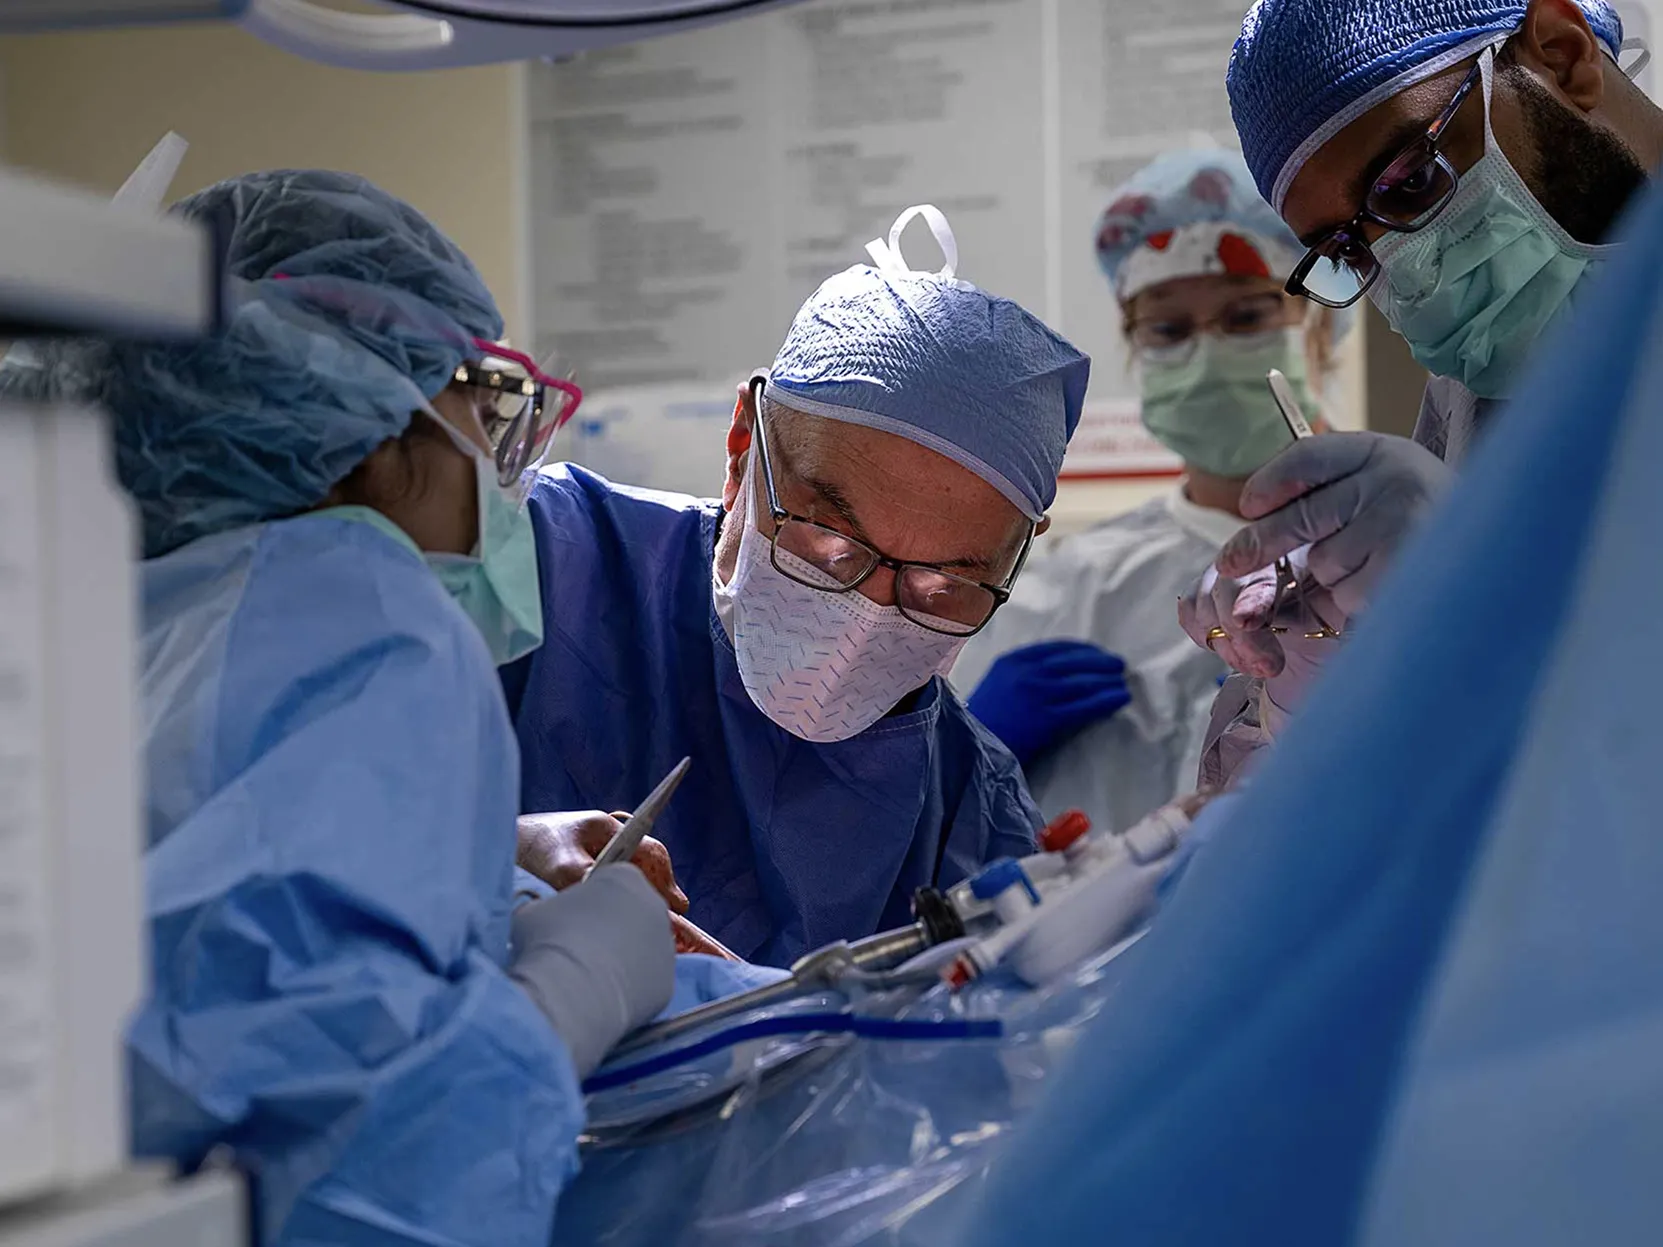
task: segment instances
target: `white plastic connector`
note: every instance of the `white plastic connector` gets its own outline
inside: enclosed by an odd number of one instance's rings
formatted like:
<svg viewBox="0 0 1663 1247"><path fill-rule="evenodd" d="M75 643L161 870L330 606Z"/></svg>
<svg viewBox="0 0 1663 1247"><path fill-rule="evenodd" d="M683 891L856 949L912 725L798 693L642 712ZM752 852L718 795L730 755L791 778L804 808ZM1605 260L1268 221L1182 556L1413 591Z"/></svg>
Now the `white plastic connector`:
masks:
<svg viewBox="0 0 1663 1247"><path fill-rule="evenodd" d="M1070 873L1055 873L1049 864L1038 868L1047 876L1040 885L1042 904L1030 904L992 934L977 942L958 959L961 981L1007 963L1027 984L1039 986L1130 936L1151 914L1157 889L1190 821L1175 807L1165 807L1121 835L1091 836L1089 851L1070 852L1067 863Z"/></svg>

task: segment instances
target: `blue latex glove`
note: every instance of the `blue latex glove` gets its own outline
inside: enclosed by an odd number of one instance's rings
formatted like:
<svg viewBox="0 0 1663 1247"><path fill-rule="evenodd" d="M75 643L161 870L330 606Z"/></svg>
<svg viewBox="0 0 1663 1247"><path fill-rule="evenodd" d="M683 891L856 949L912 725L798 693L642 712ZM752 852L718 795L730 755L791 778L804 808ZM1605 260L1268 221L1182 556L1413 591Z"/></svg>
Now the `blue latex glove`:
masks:
<svg viewBox="0 0 1663 1247"><path fill-rule="evenodd" d="M1180 623L1196 644L1213 649L1234 668L1256 678L1280 677L1290 658L1277 635L1270 632L1275 560L1309 546L1302 559L1307 584L1305 617L1274 620L1296 637L1324 622L1342 632L1348 619L1362 612L1400 544L1449 484L1452 471L1428 450L1404 438L1373 432L1328 433L1295 443L1249 478L1241 497L1241 511L1250 522L1224 546L1214 566L1179 607ZM1229 634L1209 644L1207 635L1215 626Z"/></svg>
<svg viewBox="0 0 1663 1247"><path fill-rule="evenodd" d="M1009 748L1025 769L1034 760L1096 722L1110 718L1130 703L1123 659L1084 641L1058 640L1034 644L1001 655L966 702L972 713Z"/></svg>

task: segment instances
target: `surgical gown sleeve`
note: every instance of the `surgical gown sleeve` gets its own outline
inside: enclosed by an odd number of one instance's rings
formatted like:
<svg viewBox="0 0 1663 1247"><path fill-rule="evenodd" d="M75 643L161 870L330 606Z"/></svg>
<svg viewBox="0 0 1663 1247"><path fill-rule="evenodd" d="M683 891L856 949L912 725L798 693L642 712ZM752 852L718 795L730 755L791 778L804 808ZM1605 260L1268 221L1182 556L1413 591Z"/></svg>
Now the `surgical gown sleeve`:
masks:
<svg viewBox="0 0 1663 1247"><path fill-rule="evenodd" d="M1236 672L1226 680L1216 696L1203 745L1196 786L1204 790L1227 788L1245 775L1248 765L1255 756L1270 746L1271 738L1260 722L1260 704L1263 682Z"/></svg>
<svg viewBox="0 0 1663 1247"><path fill-rule="evenodd" d="M559 1191L572 1172L583 1106L568 1055L545 1019L504 973L513 863L518 754L485 647L416 555L363 524L311 517L203 540L147 565L144 688L152 782L147 886L155 985L130 1034L136 1150L190 1164L224 1143L255 1180L259 1237L264 1244L546 1245Z"/></svg>

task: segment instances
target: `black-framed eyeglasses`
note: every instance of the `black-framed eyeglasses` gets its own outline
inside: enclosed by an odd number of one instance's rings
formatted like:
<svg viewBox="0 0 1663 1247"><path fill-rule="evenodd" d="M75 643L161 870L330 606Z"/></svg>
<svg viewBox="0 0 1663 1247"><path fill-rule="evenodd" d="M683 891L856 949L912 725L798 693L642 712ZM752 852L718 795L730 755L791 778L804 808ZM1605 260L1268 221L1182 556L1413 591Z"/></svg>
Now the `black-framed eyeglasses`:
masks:
<svg viewBox="0 0 1663 1247"><path fill-rule="evenodd" d="M1377 280L1382 269L1367 240L1364 227L1370 223L1396 233L1414 233L1426 227L1451 201L1459 188L1459 174L1439 148L1446 131L1469 94L1482 79L1483 57L1470 70L1450 101L1421 137L1400 152L1372 182L1360 212L1350 221L1328 232L1308 250L1289 278L1285 290L1331 308L1346 308L1359 300Z"/></svg>
<svg viewBox="0 0 1663 1247"><path fill-rule="evenodd" d="M1032 524L1011 573L1001 585L991 585L966 578L934 565L892 559L853 537L786 510L779 502L768 446L762 392L765 376L751 380L759 461L774 531L769 535L772 565L783 575L800 584L835 595L855 591L881 567L894 573L896 605L905 618L932 632L965 638L979 632L1006 601L1031 549L1038 527Z"/></svg>

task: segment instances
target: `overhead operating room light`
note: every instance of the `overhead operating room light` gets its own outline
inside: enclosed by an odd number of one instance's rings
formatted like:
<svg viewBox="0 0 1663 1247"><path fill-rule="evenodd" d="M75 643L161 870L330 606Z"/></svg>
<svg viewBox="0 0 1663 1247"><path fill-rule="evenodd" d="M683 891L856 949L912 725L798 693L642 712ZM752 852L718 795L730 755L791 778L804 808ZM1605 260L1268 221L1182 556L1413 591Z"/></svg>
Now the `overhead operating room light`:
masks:
<svg viewBox="0 0 1663 1247"><path fill-rule="evenodd" d="M348 67L393 70L415 70L569 55L584 50L682 30L783 6L795 0L378 0L373 8L360 2L347 9L327 0L0 0L0 31L124 25L139 22L217 18L233 20L265 40L307 58Z"/></svg>

